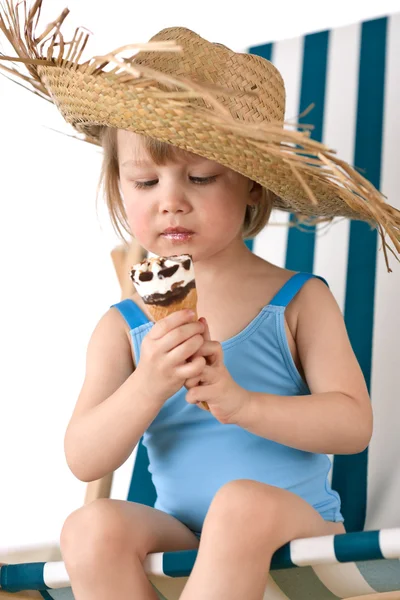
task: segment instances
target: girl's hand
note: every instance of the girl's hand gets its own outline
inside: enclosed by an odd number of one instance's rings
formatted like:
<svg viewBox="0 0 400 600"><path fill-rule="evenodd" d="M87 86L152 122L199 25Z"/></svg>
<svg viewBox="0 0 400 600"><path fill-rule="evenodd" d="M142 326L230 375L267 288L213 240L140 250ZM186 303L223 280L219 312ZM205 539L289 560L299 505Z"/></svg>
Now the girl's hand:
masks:
<svg viewBox="0 0 400 600"><path fill-rule="evenodd" d="M215 341L211 341L208 325L205 319L201 317L198 321L204 323L205 328L204 335L204 343L193 356L193 360L202 357L207 361L200 374L186 380L185 385L189 391L186 395L186 401L191 404L198 404L201 408L201 402L207 402L210 410L216 419L224 424L235 424L238 414L250 400L250 393L236 383L225 366L223 360L223 352L221 344Z"/></svg>
<svg viewBox="0 0 400 600"><path fill-rule="evenodd" d="M197 352L203 343L204 324L196 320L195 314L188 310L181 310L173 313L155 323L151 330L144 338L141 347L141 355L136 371L136 376L140 377L147 395L161 405L184 385L186 379L198 377L206 364L205 358L199 355L186 363L187 359Z"/></svg>

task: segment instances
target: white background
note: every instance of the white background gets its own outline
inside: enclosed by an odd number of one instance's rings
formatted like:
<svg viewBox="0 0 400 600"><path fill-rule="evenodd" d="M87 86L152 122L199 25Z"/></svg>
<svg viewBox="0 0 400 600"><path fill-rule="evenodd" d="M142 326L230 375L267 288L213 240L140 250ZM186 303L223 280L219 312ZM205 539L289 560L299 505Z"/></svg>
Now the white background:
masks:
<svg viewBox="0 0 400 600"><path fill-rule="evenodd" d="M0 193L2 216L0 223L1 296L0 325L0 465L0 549L28 543L56 540L66 516L84 502L85 484L76 480L66 465L63 449L64 433L84 376L86 345L96 323L111 304L119 300L119 288L110 258L110 251L117 242L100 201L97 216L95 202L101 155L97 149L54 132L50 128L70 132L55 108L0 77ZM85 57L108 51L127 43L146 41L161 28L178 25L189 27L208 39L226 44L236 51L244 51L250 46L309 33L400 11L400 0L349 2L294 1L233 3L224 1L180 2L132 2L118 0L105 4L87 0L70 0L66 31L71 32L79 24L94 32ZM44 6L42 24L52 21L65 6L64 1L52 0Z"/></svg>

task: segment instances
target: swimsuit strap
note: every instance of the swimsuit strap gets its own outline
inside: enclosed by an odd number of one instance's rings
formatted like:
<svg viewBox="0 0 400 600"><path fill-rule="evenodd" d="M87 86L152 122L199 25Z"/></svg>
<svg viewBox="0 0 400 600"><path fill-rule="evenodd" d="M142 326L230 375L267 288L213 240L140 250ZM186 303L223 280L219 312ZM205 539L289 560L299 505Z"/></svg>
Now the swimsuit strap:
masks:
<svg viewBox="0 0 400 600"><path fill-rule="evenodd" d="M277 293L274 297L270 303L270 305L287 307L290 302L296 295L307 281L312 278L320 278L327 286L328 284L326 280L321 277L308 273L296 273L287 281Z"/></svg>

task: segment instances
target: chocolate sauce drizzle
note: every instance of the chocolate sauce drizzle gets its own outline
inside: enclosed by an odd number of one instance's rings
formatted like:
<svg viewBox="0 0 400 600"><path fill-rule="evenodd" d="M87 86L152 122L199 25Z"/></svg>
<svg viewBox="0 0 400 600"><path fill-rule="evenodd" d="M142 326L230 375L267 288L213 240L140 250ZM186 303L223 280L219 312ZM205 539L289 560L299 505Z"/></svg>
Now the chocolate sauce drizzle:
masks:
<svg viewBox="0 0 400 600"><path fill-rule="evenodd" d="M146 304L162 306L168 306L185 298L191 289L195 288L195 281L194 279L182 288L183 281L176 282L171 286L171 290L162 294L158 293L151 294L147 296L143 296L143 300ZM163 257L162 256L159 260L160 269L157 275L159 279L164 279L172 277L178 270L181 264L185 270L190 270L191 264L191 258L186 259L179 263L169 267L165 266L167 258ZM141 272L140 271L138 283L151 281L155 274L150 270L147 271ZM130 278L134 283L136 270L132 268L130 274ZM174 258L180 255L175 255L169 258Z"/></svg>
<svg viewBox="0 0 400 600"><path fill-rule="evenodd" d="M165 267L166 258L162 257L159 261L159 264L161 268L158 274L158 278L161 279L167 278L172 276L176 273L179 268L179 264L169 267ZM146 282L152 280L154 275L152 271L145 271L140 273L139 277L139 281ZM185 270L189 270L191 265L191 259L185 259L181 264ZM135 269L132 269L130 275L132 281L134 281L135 273ZM148 297L157 296L164 296L164 294L155 294ZM177 257L179 255L175 255L169 258ZM180 285L181 281L180 283L173 285Z"/></svg>
<svg viewBox="0 0 400 600"><path fill-rule="evenodd" d="M181 287L182 282L176 282L172 287L171 291L162 294L156 293L143 297L143 300L146 304L162 306L168 306L176 302L185 298L191 289L195 288L195 281L191 280L185 287Z"/></svg>

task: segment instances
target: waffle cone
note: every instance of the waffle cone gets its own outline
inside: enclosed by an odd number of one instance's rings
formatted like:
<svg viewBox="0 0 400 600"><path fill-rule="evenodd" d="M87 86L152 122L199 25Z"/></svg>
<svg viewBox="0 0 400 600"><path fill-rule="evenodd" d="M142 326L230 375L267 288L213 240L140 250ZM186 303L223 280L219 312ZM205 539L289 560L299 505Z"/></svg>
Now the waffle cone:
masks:
<svg viewBox="0 0 400 600"><path fill-rule="evenodd" d="M154 321L158 321L172 313L181 310L186 309L190 309L194 311L196 316L196 320L198 319L197 308L197 293L196 288L192 288L184 299L178 301L171 304L167 306L153 305L147 304L146 306L148 313L153 317ZM208 404L205 402L201 402L202 405L206 410L210 411Z"/></svg>
<svg viewBox="0 0 400 600"><path fill-rule="evenodd" d="M152 304L146 304L147 311L152 317L154 321L158 321L173 313L174 312L185 309L190 309L194 311L196 315L196 321L198 317L197 314L197 293L196 288L192 288L186 296L186 297L170 304L171 305L165 306L158 305Z"/></svg>

